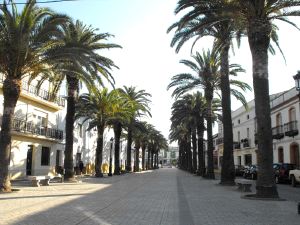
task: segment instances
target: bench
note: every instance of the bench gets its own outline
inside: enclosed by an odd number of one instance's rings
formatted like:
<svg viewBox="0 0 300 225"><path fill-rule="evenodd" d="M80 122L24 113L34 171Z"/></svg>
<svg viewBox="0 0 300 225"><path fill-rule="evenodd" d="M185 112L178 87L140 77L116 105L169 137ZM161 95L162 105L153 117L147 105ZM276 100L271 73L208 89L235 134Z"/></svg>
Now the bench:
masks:
<svg viewBox="0 0 300 225"><path fill-rule="evenodd" d="M251 192L251 187L253 182L249 180L243 179L239 179L235 180L235 181L238 186L238 189L237 190L244 192Z"/></svg>
<svg viewBox="0 0 300 225"><path fill-rule="evenodd" d="M48 175L44 176L28 176L27 178L32 181L32 186L36 187L40 187L40 184L42 184L46 186L49 186L50 182L51 179L55 179L56 178L60 179L60 182L63 182L63 176L60 175L56 176L51 176Z"/></svg>

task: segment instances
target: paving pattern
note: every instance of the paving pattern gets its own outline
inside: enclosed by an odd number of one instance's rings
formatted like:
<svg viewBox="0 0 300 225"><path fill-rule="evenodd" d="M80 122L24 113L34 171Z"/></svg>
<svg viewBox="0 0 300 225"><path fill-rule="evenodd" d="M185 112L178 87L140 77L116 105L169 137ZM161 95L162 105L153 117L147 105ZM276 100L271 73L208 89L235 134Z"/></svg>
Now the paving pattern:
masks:
<svg viewBox="0 0 300 225"><path fill-rule="evenodd" d="M0 225L9 225L300 225L300 217L297 213L297 202L287 201L271 201L249 200L241 198L242 193L238 192L235 187L224 187L219 185L217 180L206 180L173 168L164 168L151 172L135 173L107 178L83 178L81 183L51 183L50 186L33 187L20 183L15 184L22 190L9 194L0 194Z"/></svg>

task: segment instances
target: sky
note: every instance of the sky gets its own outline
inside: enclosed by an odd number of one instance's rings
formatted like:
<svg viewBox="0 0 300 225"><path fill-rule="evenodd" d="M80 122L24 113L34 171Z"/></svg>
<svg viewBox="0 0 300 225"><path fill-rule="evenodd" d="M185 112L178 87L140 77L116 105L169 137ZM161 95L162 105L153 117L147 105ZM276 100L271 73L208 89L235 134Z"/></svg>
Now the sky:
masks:
<svg viewBox="0 0 300 225"><path fill-rule="evenodd" d="M171 91L166 90L167 86L170 82L172 76L184 72L189 72L184 66L179 64L180 59L190 59L190 43L187 43L177 55L170 45L172 34L167 34L167 28L173 23L177 21L180 17L173 14L178 0L79 0L75 1L41 4L58 12L66 14L75 19L81 20L82 22L95 28L99 28L99 32L103 33L107 32L116 36L108 41L121 45L123 49L112 49L102 54L112 59L119 68L111 71L116 81L116 87L129 86L136 86L138 90L143 89L152 95L151 112L153 117L149 120L167 139L169 132L170 124L171 106L174 100L171 97ZM299 43L300 37L300 32L290 26L283 24L278 24L280 29L279 34L280 44L286 59L286 64L280 53L275 56L269 56L269 66L270 94L276 93L287 90L294 87L294 81L292 77L300 68L299 61L300 47ZM246 71L246 73L239 75L238 79L245 81L252 86L252 67L250 51L246 37L242 42L242 47L233 49L235 54L231 53L230 62L241 64ZM211 47L211 41L204 39L197 43L195 50L201 51ZM242 105L232 98L232 109L234 110ZM253 92L248 92L244 94L249 101L254 98ZM15 0L15 2L24 2L24 0ZM297 21L300 26L300 19Z"/></svg>

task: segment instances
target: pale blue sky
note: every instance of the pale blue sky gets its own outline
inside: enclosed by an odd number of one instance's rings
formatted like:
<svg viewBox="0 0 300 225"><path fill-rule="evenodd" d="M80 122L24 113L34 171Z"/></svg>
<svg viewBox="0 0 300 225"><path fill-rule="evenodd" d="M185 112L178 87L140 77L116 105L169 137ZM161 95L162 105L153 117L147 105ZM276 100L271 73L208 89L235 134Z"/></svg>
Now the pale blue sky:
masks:
<svg viewBox="0 0 300 225"><path fill-rule="evenodd" d="M173 101L166 89L171 77L176 74L188 71L178 63L180 59L189 59L190 49L190 44L187 44L178 55L170 47L171 34L166 34L167 29L176 19L173 13L178 0L81 0L73 2L67 2L47 4L42 4L58 11L67 14L75 19L79 19L86 24L100 29L100 32L108 32L116 36L109 41L123 46L123 50L110 50L106 55L113 59L120 69L113 71L117 87L133 85L145 90L153 95L151 108L153 117L150 122L167 137L169 132L169 128L170 108ZM270 55L270 93L274 93L286 90L294 86L294 82L292 76L300 69L299 62L299 56L300 48L299 44L300 36L300 32L289 26L280 26L280 42L287 60L287 66L280 55L274 57ZM231 57L231 63L239 63L247 70L246 74L242 74L239 78L247 82L252 86L251 61L251 57L246 38L242 43L241 49L235 49L236 55ZM199 51L210 46L209 41L205 40L200 42L195 49ZM241 105L233 99L232 108L235 109ZM246 94L248 100L253 100L253 93Z"/></svg>

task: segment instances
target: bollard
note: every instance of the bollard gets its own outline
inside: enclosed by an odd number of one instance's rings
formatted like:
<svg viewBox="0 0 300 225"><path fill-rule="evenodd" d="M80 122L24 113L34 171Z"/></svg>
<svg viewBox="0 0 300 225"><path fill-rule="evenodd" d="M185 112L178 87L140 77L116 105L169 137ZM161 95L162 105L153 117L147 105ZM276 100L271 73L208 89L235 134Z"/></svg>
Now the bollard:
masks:
<svg viewBox="0 0 300 225"><path fill-rule="evenodd" d="M298 204L298 214L300 214L300 201Z"/></svg>

